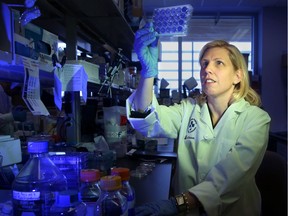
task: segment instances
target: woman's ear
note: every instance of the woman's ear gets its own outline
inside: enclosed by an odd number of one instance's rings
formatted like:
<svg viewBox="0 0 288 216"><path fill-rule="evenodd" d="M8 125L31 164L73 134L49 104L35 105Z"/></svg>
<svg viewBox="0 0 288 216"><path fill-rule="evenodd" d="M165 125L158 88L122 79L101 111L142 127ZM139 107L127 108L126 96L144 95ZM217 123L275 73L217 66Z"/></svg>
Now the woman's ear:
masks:
<svg viewBox="0 0 288 216"><path fill-rule="evenodd" d="M243 76L243 71L240 69L238 69L235 73L233 84L236 85L237 84L242 80Z"/></svg>

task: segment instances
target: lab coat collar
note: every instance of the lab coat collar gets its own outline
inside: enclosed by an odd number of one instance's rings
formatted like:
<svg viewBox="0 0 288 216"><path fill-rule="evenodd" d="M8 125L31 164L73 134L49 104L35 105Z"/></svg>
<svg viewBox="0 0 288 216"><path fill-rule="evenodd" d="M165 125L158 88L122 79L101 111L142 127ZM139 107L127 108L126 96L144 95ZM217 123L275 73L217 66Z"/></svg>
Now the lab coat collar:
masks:
<svg viewBox="0 0 288 216"><path fill-rule="evenodd" d="M229 110L234 111L234 112L239 114L244 111L245 111L247 107L250 104L243 98L239 100L232 103L228 108Z"/></svg>
<svg viewBox="0 0 288 216"><path fill-rule="evenodd" d="M228 120L237 118L239 115L241 113L246 109L249 104L244 98L241 99L232 103L227 109L223 115L220 121L223 122L223 120L226 122ZM209 126L212 127L212 124L208 107L207 102L200 107L199 105L199 111L201 114L201 120L206 123L209 122Z"/></svg>

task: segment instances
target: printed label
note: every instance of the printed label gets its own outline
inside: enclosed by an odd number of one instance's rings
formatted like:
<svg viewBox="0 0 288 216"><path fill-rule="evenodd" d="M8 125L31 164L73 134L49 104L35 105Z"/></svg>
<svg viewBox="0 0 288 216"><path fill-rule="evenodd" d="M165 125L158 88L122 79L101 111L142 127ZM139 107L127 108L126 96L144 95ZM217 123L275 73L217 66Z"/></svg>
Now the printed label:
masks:
<svg viewBox="0 0 288 216"><path fill-rule="evenodd" d="M25 192L13 191L13 198L17 200L23 200L27 201L36 200L40 200L40 192Z"/></svg>

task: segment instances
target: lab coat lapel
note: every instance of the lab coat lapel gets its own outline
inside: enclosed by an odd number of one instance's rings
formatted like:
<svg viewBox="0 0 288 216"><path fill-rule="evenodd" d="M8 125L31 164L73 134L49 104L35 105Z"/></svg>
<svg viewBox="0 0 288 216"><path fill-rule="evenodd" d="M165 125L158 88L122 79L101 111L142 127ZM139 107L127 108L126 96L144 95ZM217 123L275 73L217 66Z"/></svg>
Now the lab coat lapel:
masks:
<svg viewBox="0 0 288 216"><path fill-rule="evenodd" d="M232 126L234 124L230 122L238 118L239 114L244 111L246 103L248 103L243 99L238 100L240 101L235 102L229 106L214 129L215 133L216 132L221 129L224 125L224 124L228 124Z"/></svg>
<svg viewBox="0 0 288 216"><path fill-rule="evenodd" d="M210 115L207 103L203 104L203 105L201 109L201 121L208 126L208 127L213 134L213 128Z"/></svg>

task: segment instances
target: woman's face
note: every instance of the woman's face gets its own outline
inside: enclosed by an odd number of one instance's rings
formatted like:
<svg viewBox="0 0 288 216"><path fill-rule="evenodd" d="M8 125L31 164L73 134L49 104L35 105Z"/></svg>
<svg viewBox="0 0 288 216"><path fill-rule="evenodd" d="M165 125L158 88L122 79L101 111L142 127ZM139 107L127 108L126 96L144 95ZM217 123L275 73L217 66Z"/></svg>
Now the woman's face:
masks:
<svg viewBox="0 0 288 216"><path fill-rule="evenodd" d="M207 50L203 57L201 61L201 69L200 73L202 86L202 90L208 97L218 98L220 97L230 99L233 93L234 85L240 82L241 75L239 70L235 71L233 67L232 63L228 55L228 51L224 48L214 47L216 48L211 48Z"/></svg>

